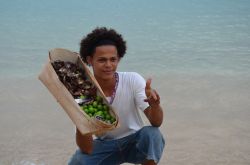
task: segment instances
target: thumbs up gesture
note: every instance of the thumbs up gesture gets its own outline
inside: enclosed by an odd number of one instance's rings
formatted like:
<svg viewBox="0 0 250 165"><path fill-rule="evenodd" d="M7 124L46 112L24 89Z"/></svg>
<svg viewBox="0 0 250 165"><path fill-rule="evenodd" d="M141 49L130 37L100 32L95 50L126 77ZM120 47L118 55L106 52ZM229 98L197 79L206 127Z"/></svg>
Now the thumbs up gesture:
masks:
<svg viewBox="0 0 250 165"><path fill-rule="evenodd" d="M152 107L158 106L160 103L160 99L159 94L155 91L157 90L152 89L151 86L152 79L150 78L149 80L148 78L146 82L145 93L147 97L144 101L150 103L148 104Z"/></svg>

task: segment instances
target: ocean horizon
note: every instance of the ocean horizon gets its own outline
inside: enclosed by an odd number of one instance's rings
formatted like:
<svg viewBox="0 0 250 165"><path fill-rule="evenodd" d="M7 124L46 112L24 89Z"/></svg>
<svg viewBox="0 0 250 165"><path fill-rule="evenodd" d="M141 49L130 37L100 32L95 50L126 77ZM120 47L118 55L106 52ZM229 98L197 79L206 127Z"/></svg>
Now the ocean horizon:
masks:
<svg viewBox="0 0 250 165"><path fill-rule="evenodd" d="M39 72L47 59L49 50L58 47L67 49L78 52L81 39L96 27L106 27L115 29L122 34L127 42L128 49L119 69L125 71L137 71L143 73L149 73L148 69L145 65L150 66L150 74L161 73L192 73L197 74L202 73L227 74L231 75L236 74L250 76L250 2L245 0L233 1L223 0L217 1L205 0L201 1L195 0L184 1L180 0L174 1L137 1L127 0L120 1L110 0L101 2L99 1L83 1L77 0L69 3L67 0L59 1L50 1L14 0L12 1L0 1L0 58L0 74L11 77L16 76L36 76Z"/></svg>

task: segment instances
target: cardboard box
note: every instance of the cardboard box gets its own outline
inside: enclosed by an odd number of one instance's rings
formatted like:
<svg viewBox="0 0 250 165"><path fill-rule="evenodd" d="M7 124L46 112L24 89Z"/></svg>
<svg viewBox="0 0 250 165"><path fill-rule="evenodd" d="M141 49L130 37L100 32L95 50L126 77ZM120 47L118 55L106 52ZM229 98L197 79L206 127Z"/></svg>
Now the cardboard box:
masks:
<svg viewBox="0 0 250 165"><path fill-rule="evenodd" d="M83 62L78 54L65 49L57 48L49 51L49 59L39 76L39 78L42 82L48 89L52 95L56 98L57 102L59 103L70 118L82 134L97 134L97 135L116 128L119 126L119 119L112 106L110 106L101 88L95 78L89 70L85 63ZM84 69L87 79L93 83L97 89L97 94L103 98L103 102L109 106L110 112L112 116L116 118L116 120L113 124L109 124L99 120L94 117L89 117L81 108L68 90L60 80L53 67L51 63L58 60L67 62L71 62L76 64L80 67Z"/></svg>

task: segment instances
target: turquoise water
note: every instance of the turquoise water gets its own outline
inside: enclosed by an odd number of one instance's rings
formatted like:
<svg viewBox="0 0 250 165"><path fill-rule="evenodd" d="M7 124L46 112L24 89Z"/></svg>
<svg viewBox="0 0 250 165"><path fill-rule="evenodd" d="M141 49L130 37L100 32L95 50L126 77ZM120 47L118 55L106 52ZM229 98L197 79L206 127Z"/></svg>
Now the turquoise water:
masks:
<svg viewBox="0 0 250 165"><path fill-rule="evenodd" d="M81 38L97 26L104 26L111 27L122 33L128 44L128 51L121 63L120 70L136 71L148 74L182 73L195 74L205 74L207 73L229 75L239 75L250 76L250 0L177 0L173 1L167 0L161 0L155 1L151 0L107 0L103 1L91 0L75 0L70 2L65 0L56 0L52 1L46 0L37 1L31 0L16 0L8 1L0 0L0 75L15 77L30 77L37 76L46 60L49 49L60 47L75 51L79 51L79 43Z"/></svg>

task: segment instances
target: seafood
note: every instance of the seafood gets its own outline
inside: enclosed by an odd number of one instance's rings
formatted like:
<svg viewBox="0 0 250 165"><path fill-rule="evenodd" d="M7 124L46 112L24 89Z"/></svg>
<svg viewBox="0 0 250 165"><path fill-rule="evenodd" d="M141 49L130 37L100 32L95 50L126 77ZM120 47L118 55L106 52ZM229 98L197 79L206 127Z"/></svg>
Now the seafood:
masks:
<svg viewBox="0 0 250 165"><path fill-rule="evenodd" d="M110 110L108 106L104 103L102 98L99 96L97 96L97 89L93 83L86 77L85 72L84 70L75 64L74 63L57 60L57 61L52 62L52 65L58 76L60 80L65 86L74 98L84 112L90 117L94 117L99 120L100 120L108 124L112 124L117 120L110 114Z"/></svg>
<svg viewBox="0 0 250 165"><path fill-rule="evenodd" d="M61 81L73 96L76 98L80 97L82 95L92 97L94 98L96 95L96 88L87 78L83 69L79 67L75 64L70 62L66 62L57 60L52 63L53 68L54 68L58 76Z"/></svg>

